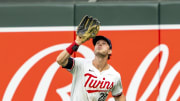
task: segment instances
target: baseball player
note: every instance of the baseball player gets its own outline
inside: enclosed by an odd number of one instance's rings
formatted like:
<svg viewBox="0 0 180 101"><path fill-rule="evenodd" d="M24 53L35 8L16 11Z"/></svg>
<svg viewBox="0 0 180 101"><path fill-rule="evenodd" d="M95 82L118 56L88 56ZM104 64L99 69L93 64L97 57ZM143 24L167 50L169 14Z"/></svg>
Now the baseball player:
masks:
<svg viewBox="0 0 180 101"><path fill-rule="evenodd" d="M112 52L112 46L111 41L107 38L103 36L96 36L99 30L100 23L98 20L88 16L85 16L78 27L77 31L77 35L75 41L68 47L62 52L58 55L57 59L57 63L63 67L70 71L73 76L71 92L71 101L105 101L109 93L110 92L111 92L113 97L114 97L115 101L124 101L126 100L124 94L123 96L123 91L120 74L110 65L107 62ZM93 44L95 47L94 52L95 56L96 57L92 60L81 58L74 58L70 57L73 53L73 52L77 51L78 47L92 37L93 37Z"/></svg>

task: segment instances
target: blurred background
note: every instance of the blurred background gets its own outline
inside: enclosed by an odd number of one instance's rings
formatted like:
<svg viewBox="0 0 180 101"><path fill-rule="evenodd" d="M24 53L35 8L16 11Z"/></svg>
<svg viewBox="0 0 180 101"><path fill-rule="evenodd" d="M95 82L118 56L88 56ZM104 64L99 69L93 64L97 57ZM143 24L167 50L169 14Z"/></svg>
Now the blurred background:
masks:
<svg viewBox="0 0 180 101"><path fill-rule="evenodd" d="M122 1L180 1L180 0L0 0L0 2L6 3L9 2L109 2Z"/></svg>
<svg viewBox="0 0 180 101"><path fill-rule="evenodd" d="M180 49L179 45L180 41L180 0L0 0L0 98L4 101L66 101L70 101L70 91L72 79L72 75L67 71L61 68L56 63L56 58L59 53L67 47L67 45L74 41L76 36L76 27L84 15L89 15L98 19L101 23L99 35L103 35L111 39L113 46L112 51L113 51L111 59L108 61L121 75L123 87L123 92L126 96L128 101L180 101ZM82 45L81 50L71 56L75 57L93 58L92 57L94 47L92 44L92 40L91 40ZM114 101L110 93L107 100L108 101Z"/></svg>

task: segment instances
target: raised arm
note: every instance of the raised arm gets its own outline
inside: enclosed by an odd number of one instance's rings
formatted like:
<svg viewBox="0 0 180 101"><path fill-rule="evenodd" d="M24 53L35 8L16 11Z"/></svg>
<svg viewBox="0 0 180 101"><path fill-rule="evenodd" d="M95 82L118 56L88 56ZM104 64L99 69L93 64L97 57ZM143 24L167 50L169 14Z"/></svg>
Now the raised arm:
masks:
<svg viewBox="0 0 180 101"><path fill-rule="evenodd" d="M72 54L72 53L78 49L79 45L81 45L83 43L80 37L78 36L77 36L75 41L68 47L67 48L67 49L60 53L57 58L56 60L58 64L64 67L67 65L69 58Z"/></svg>
<svg viewBox="0 0 180 101"><path fill-rule="evenodd" d="M67 62L72 61L71 59L69 60L70 57L75 50L76 52L79 46L80 45L91 38L95 37L99 30L100 22L96 19L88 16L84 16L79 25L76 32L76 39L70 46L65 49L67 50L65 50L58 55L57 59L57 63L62 66L64 67L69 63Z"/></svg>

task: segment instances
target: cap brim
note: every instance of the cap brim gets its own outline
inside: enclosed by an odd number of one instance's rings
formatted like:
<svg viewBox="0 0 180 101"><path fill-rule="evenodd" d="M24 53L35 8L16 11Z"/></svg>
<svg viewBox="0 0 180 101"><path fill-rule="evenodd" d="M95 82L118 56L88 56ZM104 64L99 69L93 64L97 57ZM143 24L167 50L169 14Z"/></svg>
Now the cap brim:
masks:
<svg viewBox="0 0 180 101"><path fill-rule="evenodd" d="M109 45L111 49L112 48L110 40L103 36L96 36L93 40L93 45L95 46L97 41L101 40L105 40Z"/></svg>

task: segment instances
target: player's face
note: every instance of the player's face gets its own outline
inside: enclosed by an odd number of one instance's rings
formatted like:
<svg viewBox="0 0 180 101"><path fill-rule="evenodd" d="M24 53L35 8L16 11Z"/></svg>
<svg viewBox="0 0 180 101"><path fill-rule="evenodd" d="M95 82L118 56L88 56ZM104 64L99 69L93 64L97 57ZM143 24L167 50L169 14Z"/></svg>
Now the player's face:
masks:
<svg viewBox="0 0 180 101"><path fill-rule="evenodd" d="M112 52L108 44L105 40L98 40L96 43L94 51L95 55L108 56L108 54L111 54Z"/></svg>

